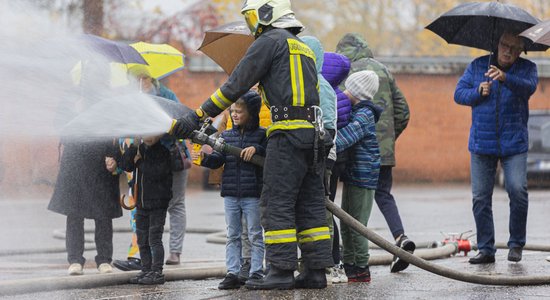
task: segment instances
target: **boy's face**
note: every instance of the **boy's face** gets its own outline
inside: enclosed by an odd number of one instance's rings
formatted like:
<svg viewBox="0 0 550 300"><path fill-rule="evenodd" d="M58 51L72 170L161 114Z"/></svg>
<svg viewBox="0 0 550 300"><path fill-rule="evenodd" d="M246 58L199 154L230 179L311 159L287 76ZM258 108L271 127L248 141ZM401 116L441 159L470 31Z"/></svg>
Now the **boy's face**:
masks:
<svg viewBox="0 0 550 300"><path fill-rule="evenodd" d="M160 140L161 136L160 135L158 136L151 136L143 137L143 143L148 146L151 146L155 144Z"/></svg>
<svg viewBox="0 0 550 300"><path fill-rule="evenodd" d="M236 104L232 104L230 108L230 111L231 115L234 125L241 126L243 126L248 122L249 118L249 114L245 106L243 105Z"/></svg>

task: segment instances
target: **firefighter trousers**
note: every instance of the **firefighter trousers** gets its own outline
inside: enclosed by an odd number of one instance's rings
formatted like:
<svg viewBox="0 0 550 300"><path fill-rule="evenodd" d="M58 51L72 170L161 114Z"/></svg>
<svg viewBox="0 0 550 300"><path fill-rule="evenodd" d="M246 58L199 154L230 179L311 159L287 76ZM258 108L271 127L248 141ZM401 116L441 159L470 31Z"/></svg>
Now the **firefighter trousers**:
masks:
<svg viewBox="0 0 550 300"><path fill-rule="evenodd" d="M313 162L313 149L300 149L292 144L286 134L280 134L272 135L268 141L263 176L264 183L261 198L261 221L265 231L266 262L280 269L297 270L297 246L300 247L302 258L307 268L318 269L329 267L333 265L331 254L331 239L325 216L326 207L324 201L323 173L316 174Z"/></svg>

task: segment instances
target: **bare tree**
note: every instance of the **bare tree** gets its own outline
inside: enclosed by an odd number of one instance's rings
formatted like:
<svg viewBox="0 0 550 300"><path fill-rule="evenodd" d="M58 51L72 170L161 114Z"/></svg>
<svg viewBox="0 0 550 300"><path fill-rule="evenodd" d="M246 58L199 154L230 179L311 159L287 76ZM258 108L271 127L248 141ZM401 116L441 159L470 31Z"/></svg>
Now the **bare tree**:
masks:
<svg viewBox="0 0 550 300"><path fill-rule="evenodd" d="M101 36L103 33L103 19L104 15L103 6L103 0L83 0L82 8L83 10L83 28L84 32L93 34Z"/></svg>

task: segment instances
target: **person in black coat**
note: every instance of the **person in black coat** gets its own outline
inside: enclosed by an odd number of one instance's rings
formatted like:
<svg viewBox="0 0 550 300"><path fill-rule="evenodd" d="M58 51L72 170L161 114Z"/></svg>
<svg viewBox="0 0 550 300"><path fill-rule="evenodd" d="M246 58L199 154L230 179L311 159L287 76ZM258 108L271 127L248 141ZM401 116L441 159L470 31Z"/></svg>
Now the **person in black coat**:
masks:
<svg viewBox="0 0 550 300"><path fill-rule="evenodd" d="M177 169L177 160L179 153L164 146L160 141L161 135L152 137L144 137L142 143L138 146L132 145L123 153L122 168L128 172L135 172L133 178L137 183L137 189L134 193L137 209L135 218L137 239L142 263L142 270L137 276L131 279L130 283L147 284L163 284L165 279L162 273L164 261L164 250L162 239L167 211L172 195L172 172Z"/></svg>
<svg viewBox="0 0 550 300"><path fill-rule="evenodd" d="M66 245L69 265L69 275L83 275L83 266L86 260L83 256L84 248L84 219L93 219L95 223L95 241L97 252L95 259L98 269L102 273L112 272L111 264L113 251L113 230L112 219L123 216L119 201L120 194L119 185L119 176L115 169L109 170L106 164L106 158L110 157L114 160L120 160L120 153L117 144L112 140L101 141L97 140L79 141L64 141L60 144L63 145L59 171L53 194L47 209L67 216L66 227Z"/></svg>

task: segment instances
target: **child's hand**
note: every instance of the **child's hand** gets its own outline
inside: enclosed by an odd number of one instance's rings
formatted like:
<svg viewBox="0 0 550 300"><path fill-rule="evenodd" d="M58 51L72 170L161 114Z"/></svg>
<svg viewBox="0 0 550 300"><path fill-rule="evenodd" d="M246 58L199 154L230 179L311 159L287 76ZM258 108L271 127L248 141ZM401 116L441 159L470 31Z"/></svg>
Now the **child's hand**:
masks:
<svg viewBox="0 0 550 300"><path fill-rule="evenodd" d="M241 154L240 155L243 160L248 162L249 161L250 161L252 157L256 152L256 148L252 146L251 146L242 150Z"/></svg>
<svg viewBox="0 0 550 300"><path fill-rule="evenodd" d="M113 172L116 171L117 167L117 163L115 159L112 157L105 157L105 162L106 168L109 172Z"/></svg>

